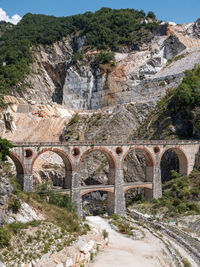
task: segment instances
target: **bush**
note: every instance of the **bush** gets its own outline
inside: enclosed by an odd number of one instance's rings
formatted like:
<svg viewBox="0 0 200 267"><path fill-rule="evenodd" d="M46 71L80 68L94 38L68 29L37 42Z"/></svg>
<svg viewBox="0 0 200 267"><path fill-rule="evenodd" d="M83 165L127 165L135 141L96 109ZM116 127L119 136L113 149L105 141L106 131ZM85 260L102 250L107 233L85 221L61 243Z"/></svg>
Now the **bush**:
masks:
<svg viewBox="0 0 200 267"><path fill-rule="evenodd" d="M79 116L77 112L72 118L68 124L67 125L67 126L71 126L77 123L79 119Z"/></svg>
<svg viewBox="0 0 200 267"><path fill-rule="evenodd" d="M184 110L187 106L190 110L195 108L195 107L200 105L200 68L199 66L195 66L192 70L189 70L185 72L185 77L184 77L182 82L177 88L174 94L169 103L169 108L172 112L176 113L179 110Z"/></svg>
<svg viewBox="0 0 200 267"><path fill-rule="evenodd" d="M15 147L6 139L2 139L0 136L0 161L5 161L7 160L7 156L10 154L9 149Z"/></svg>
<svg viewBox="0 0 200 267"><path fill-rule="evenodd" d="M97 60L98 64L108 64L114 61L115 57L114 59L114 53L112 52L100 52L97 57Z"/></svg>
<svg viewBox="0 0 200 267"><path fill-rule="evenodd" d="M3 247L9 246L10 243L11 235L8 230L4 228L0 228L0 248L5 248Z"/></svg>
<svg viewBox="0 0 200 267"><path fill-rule="evenodd" d="M9 204L9 208L13 211L11 212L17 213L21 207L21 204L19 199L17 198L16 198Z"/></svg>
<svg viewBox="0 0 200 267"><path fill-rule="evenodd" d="M103 233L103 237L104 239L108 238L108 233L104 228Z"/></svg>

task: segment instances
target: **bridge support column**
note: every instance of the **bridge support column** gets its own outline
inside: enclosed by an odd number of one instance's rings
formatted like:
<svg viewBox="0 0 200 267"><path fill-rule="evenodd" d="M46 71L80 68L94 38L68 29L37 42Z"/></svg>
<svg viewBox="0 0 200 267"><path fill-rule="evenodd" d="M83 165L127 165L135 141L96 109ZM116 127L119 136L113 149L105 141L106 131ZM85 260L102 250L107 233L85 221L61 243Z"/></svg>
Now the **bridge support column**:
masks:
<svg viewBox="0 0 200 267"><path fill-rule="evenodd" d="M26 175L23 175L23 182L22 187L23 185L23 191L28 192L32 192L34 191L33 184L33 175L28 174L24 174Z"/></svg>
<svg viewBox="0 0 200 267"><path fill-rule="evenodd" d="M72 200L76 205L77 210L77 214L79 218L82 218L82 201L81 194L80 179L81 181L80 177L80 173L76 170L72 171L72 179L71 194L71 198Z"/></svg>
<svg viewBox="0 0 200 267"><path fill-rule="evenodd" d="M63 180L63 188L66 189L70 189L72 185L72 171L70 171L66 170L65 172L65 176Z"/></svg>
<svg viewBox="0 0 200 267"><path fill-rule="evenodd" d="M126 211L125 202L124 186L123 175L123 169L116 168L115 171L115 190L114 194L115 202L114 213L119 215L121 216L125 216Z"/></svg>
<svg viewBox="0 0 200 267"><path fill-rule="evenodd" d="M153 198L156 199L161 198L162 196L162 186L161 173L161 169L159 163L159 159L160 158L156 157L156 165L154 166L153 181Z"/></svg>
<svg viewBox="0 0 200 267"><path fill-rule="evenodd" d="M146 181L148 182L152 182L153 180L153 175L154 171L153 168L155 167L151 166L146 166ZM153 191L152 189L144 188L144 195L147 200L151 200L153 197Z"/></svg>

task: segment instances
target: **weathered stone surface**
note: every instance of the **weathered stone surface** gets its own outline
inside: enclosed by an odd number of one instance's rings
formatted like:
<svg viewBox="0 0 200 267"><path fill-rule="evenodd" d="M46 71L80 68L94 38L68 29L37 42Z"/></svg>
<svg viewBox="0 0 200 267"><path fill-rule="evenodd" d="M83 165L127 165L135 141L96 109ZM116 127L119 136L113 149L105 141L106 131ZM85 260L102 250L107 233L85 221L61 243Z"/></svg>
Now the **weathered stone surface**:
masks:
<svg viewBox="0 0 200 267"><path fill-rule="evenodd" d="M3 211L1 209L0 211L0 226L1 224L2 226L5 221L5 215ZM1 265L0 264L0 266L1 266Z"/></svg>
<svg viewBox="0 0 200 267"><path fill-rule="evenodd" d="M86 254L92 250L93 249L95 244L93 240L90 240L88 243L84 244L80 244L79 246L79 250L84 253Z"/></svg>
<svg viewBox="0 0 200 267"><path fill-rule="evenodd" d="M73 260L71 258L67 260L65 264L65 267L71 267L73 264Z"/></svg>
<svg viewBox="0 0 200 267"><path fill-rule="evenodd" d="M164 57L168 60L174 57L181 52L187 47L182 43L180 41L176 36L172 35L164 42L165 47L164 50Z"/></svg>
<svg viewBox="0 0 200 267"><path fill-rule="evenodd" d="M36 214L36 212L31 206L26 203L22 203L21 206L21 207L18 213L16 214L12 214L12 218L17 221L20 222L25 223L35 220L43 220L45 219L43 215L38 213L38 211Z"/></svg>
<svg viewBox="0 0 200 267"><path fill-rule="evenodd" d="M11 194L13 190L13 188L9 181L10 180L5 177L2 177L2 173L1 171L0 182L0 204L1 206L5 206L6 207L9 197ZM0 225L2 225L5 221L7 217L5 213L0 209Z"/></svg>
<svg viewBox="0 0 200 267"><path fill-rule="evenodd" d="M192 38L199 38L199 19L194 23L182 26L170 25L168 32L155 32L154 38L148 44L144 44L139 47L122 47L116 54L116 59L117 63L115 67L102 66L98 67L95 63L96 52L90 52L85 54L83 59L77 62L72 62L73 53L80 50L84 43L86 37L72 37L66 38L47 47L42 46L35 48L35 52L34 56L36 60L32 66L32 73L26 80L32 84L33 88L27 89L26 98L35 101L41 101L45 103L54 101L76 110L81 109L97 109L118 104L134 102L139 103L148 102L157 102L161 96L165 95L167 90L174 87L182 81L178 78L175 83L167 78L170 75L176 75L184 72L184 66L191 68L199 61L198 56L198 52L195 52L195 56L190 58L189 65L182 64L180 59L178 65L175 69L171 66L167 66L167 70L165 70L167 60L176 56L182 51L188 52L186 48L198 45L193 42ZM160 85L154 81L155 77L158 78L162 77L168 79L169 83Z"/></svg>

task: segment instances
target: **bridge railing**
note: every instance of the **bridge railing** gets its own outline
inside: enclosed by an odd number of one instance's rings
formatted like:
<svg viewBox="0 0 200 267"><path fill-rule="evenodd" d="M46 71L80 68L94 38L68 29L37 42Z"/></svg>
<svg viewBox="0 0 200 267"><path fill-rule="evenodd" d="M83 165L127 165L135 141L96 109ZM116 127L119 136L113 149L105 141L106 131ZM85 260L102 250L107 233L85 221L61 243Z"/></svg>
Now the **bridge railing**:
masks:
<svg viewBox="0 0 200 267"><path fill-rule="evenodd" d="M18 147L22 147L37 146L35 147L45 146L49 147L50 146L92 146L90 147L97 146L118 146L145 145L183 145L200 144L200 140L133 140L129 142L124 142L117 140L118 141L114 140L112 142L108 141L97 141L94 140L90 141L76 141L66 142L68 141L60 142L51 141L41 142L12 142L14 146Z"/></svg>

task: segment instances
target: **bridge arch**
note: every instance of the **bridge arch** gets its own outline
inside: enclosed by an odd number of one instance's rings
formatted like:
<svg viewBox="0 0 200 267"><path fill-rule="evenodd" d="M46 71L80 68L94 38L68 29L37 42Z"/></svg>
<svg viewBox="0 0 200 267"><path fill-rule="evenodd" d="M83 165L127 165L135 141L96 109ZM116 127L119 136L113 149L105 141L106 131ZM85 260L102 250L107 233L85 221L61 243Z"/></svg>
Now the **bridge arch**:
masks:
<svg viewBox="0 0 200 267"><path fill-rule="evenodd" d="M26 169L24 164L20 157L16 154L13 152L11 150L8 156L13 162L15 166L17 175L17 178L21 186L23 187L24 183L24 176L26 173Z"/></svg>
<svg viewBox="0 0 200 267"><path fill-rule="evenodd" d="M90 148L85 151L82 155L79 161L78 165L78 169L81 174L82 179L84 178L85 174L81 172L83 167L85 163L84 158L88 161L91 156L93 157L91 158L90 159L92 163L95 158L95 156L93 159L94 154L92 153L99 152L97 153L96 154L97 158L97 168L88 168L88 172L86 174L88 175L86 175L87 179L84 179L84 183L90 185L94 184L99 186L101 185L103 186L100 188L89 188L86 190L82 187L81 191L82 191L81 195L83 203L87 202L92 204L93 206L93 200L94 194L93 196L92 192L100 192L98 193L102 195L100 196L105 198L107 208L106 209L109 214L115 213L114 212L115 199L114 192L114 187L113 185L113 189L107 188L102 188L106 184L114 185L115 183L115 177L116 161L111 151L110 152L107 148L97 147L93 147L95 148ZM103 166L101 164L104 166L103 177L101 172L98 174L97 170L99 165ZM105 202L100 198L96 201L102 204L100 206L104 206ZM94 176L92 175L93 173L94 171ZM98 203L97 206L99 205Z"/></svg>
<svg viewBox="0 0 200 267"><path fill-rule="evenodd" d="M161 166L161 163L164 156L166 152L171 151L175 153L177 155L179 163L179 173L183 175L187 175L188 173L188 159L184 151L181 147L177 146L173 146L175 147L169 147L163 150L160 156L159 162L159 166Z"/></svg>
<svg viewBox="0 0 200 267"><path fill-rule="evenodd" d="M39 157L41 155L45 153L46 152L52 152L58 155L62 159L65 166L65 177L63 181L63 188L70 189L71 189L72 181L72 172L74 169L73 163L68 154L61 150L57 148L47 148L42 150L33 158L30 170L30 174L33 174L33 170L35 162Z"/></svg>
<svg viewBox="0 0 200 267"><path fill-rule="evenodd" d="M89 153L94 152L100 152L104 154L107 160L109 167L108 183L110 184L114 184L115 182L115 174L116 162L115 158L112 153L112 152L105 148L100 147L96 147L87 150L83 153L79 161L78 168L79 172L81 172L81 165L84 159Z"/></svg>
<svg viewBox="0 0 200 267"><path fill-rule="evenodd" d="M126 195L125 196L126 200L130 199L131 198L135 198L135 194L138 195L144 195L147 199L151 199L153 197L152 190L151 188L144 186L131 186L132 181L133 182L148 182L153 183L153 179L155 162L154 158L152 154L146 147L142 146L133 146L125 153L122 159L121 166L122 169L124 174L124 182L128 185L130 182L130 187L126 187L130 189L125 190ZM134 190L131 192L127 192L131 189L137 189L139 190ZM134 156L128 159L128 154ZM135 155L130 153L135 152ZM134 168L133 169L132 164L134 164ZM125 162L126 160L126 165L125 166ZM135 179L132 178L135 177Z"/></svg>
<svg viewBox="0 0 200 267"><path fill-rule="evenodd" d="M146 162L146 166L151 167L155 166L155 162L154 158L151 153L147 148L138 146L134 146L136 147L131 147L125 154L123 157L121 164L121 168L123 169L124 161L127 156L131 151L138 150L142 152L145 158Z"/></svg>
<svg viewBox="0 0 200 267"><path fill-rule="evenodd" d="M116 169L116 160L112 153L112 152L105 148L99 147L94 147L96 148L92 148L85 151L82 155L79 162L78 167L79 172L81 168L81 164L86 155L91 152L95 151L99 151L103 153L106 157L108 161L109 165L109 167L114 169L115 167Z"/></svg>
<svg viewBox="0 0 200 267"><path fill-rule="evenodd" d="M112 188L105 188L97 189L99 188L95 188L91 189L87 189L82 192L81 193L81 197L89 193L97 191L102 191L107 192L114 193Z"/></svg>
<svg viewBox="0 0 200 267"><path fill-rule="evenodd" d="M141 152L145 159L146 164L145 177L145 181L153 181L153 167L155 166L155 162L154 158L151 153L147 148L143 147L134 146L136 147L131 147L125 154L123 157L121 164L121 167L123 170L124 166L124 162L129 153L136 150Z"/></svg>
<svg viewBox="0 0 200 267"><path fill-rule="evenodd" d="M135 185L125 186L124 191L125 192L129 191L129 190L137 188L142 188L151 189L152 191L152 184L145 184L147 185L143 184L145 185Z"/></svg>

